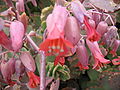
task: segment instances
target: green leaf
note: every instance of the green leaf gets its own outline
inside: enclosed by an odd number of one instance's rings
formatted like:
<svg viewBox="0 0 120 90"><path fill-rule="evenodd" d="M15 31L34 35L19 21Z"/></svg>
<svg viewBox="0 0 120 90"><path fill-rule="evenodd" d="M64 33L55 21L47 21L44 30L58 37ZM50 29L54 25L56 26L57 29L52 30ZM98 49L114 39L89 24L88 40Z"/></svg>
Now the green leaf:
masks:
<svg viewBox="0 0 120 90"><path fill-rule="evenodd" d="M99 76L99 72L95 70L91 69L90 70L86 72L88 73L90 79L93 80L97 80Z"/></svg>
<svg viewBox="0 0 120 90"><path fill-rule="evenodd" d="M41 21L45 21L47 17L51 12L52 14L53 6L52 5L48 7L44 7L46 8L42 9L41 18L40 16L41 20Z"/></svg>
<svg viewBox="0 0 120 90"><path fill-rule="evenodd" d="M47 56L46 58L46 62L54 62L55 58L55 56Z"/></svg>

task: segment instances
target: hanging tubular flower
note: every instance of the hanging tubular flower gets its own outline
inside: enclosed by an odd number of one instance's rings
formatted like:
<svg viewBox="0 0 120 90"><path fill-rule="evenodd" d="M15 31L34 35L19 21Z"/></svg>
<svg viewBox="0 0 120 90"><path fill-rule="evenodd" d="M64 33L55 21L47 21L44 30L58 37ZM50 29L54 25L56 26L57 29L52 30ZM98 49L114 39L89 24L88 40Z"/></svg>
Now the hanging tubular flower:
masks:
<svg viewBox="0 0 120 90"><path fill-rule="evenodd" d="M88 60L89 58L86 47L85 46L84 40L81 40L77 45L76 53L79 60L77 65L80 69L81 70L85 69L89 69L88 64Z"/></svg>
<svg viewBox="0 0 120 90"><path fill-rule="evenodd" d="M29 78L29 80L28 85L32 88L36 88L40 83L40 78L31 71L30 71L28 72L27 73L27 74Z"/></svg>
<svg viewBox="0 0 120 90"><path fill-rule="evenodd" d="M107 64L111 62L103 57L105 56L101 53L101 52L97 42L92 42L87 39L86 41L89 48L93 55L95 62L93 69L97 69L104 66L103 65L103 64Z"/></svg>
<svg viewBox="0 0 120 90"><path fill-rule="evenodd" d="M113 43L112 50L110 52L113 56L117 56L116 52L118 49L120 45L120 40L115 40Z"/></svg>
<svg viewBox="0 0 120 90"><path fill-rule="evenodd" d="M57 6L55 6L53 11L52 14L50 14L47 18L47 22L46 20L47 24L47 30L48 36L47 34L47 39L40 44L40 50L44 50L46 53L46 55L50 55L52 54L57 56L58 55L62 56L63 55L67 53L68 53L68 49L67 49L68 47L71 48L73 47L71 43L68 41L64 39L64 26L65 26L68 14L66 8L59 5Z"/></svg>
<svg viewBox="0 0 120 90"><path fill-rule="evenodd" d="M96 32L95 28L92 27L89 23L89 21L87 17L85 15L84 17L84 23L87 28L86 30L87 34L87 36L88 40L92 41L92 42L100 40L100 36L101 37L99 33Z"/></svg>

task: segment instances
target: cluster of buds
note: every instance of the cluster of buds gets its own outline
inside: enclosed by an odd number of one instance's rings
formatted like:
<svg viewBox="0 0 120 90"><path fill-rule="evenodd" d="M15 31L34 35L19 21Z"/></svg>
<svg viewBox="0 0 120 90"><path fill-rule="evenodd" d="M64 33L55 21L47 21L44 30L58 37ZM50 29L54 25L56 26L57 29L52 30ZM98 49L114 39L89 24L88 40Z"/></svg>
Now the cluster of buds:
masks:
<svg viewBox="0 0 120 90"><path fill-rule="evenodd" d="M107 23L105 19L102 18L102 14L100 12L98 13L94 13L95 11L95 9L93 13L92 14L92 10L86 10L82 3L78 0L76 0L69 2L69 4L66 8L63 4L63 1L57 0L56 4L54 7L53 12L49 15L48 16L46 21L47 25L47 29L46 27L47 33L47 37L40 45L40 50L44 50L47 56L51 55L55 55L56 57L55 61L55 65L59 63L63 65L65 61L64 57L72 56L75 52L76 53L78 58L78 62L77 66L79 66L81 71L83 69L88 69L90 64L89 63L89 56L90 56L87 51L89 49L91 52L92 57L93 55L94 60L93 69L99 69L105 65L106 64L108 64L112 61L105 59L105 54L106 56L109 52L109 49L108 49L110 47L114 50L110 51L110 52L115 55L120 43L117 37L118 36L117 29L114 25L112 26L111 26ZM107 45L107 46L108 48L106 48L101 49L100 46L101 45ZM69 8L69 10L66 9ZM88 47L88 48L86 47L87 45ZM102 51L103 49L104 51L104 52ZM113 65L115 63L114 61ZM71 14L72 12L72 16ZM84 36L83 34L84 32Z"/></svg>

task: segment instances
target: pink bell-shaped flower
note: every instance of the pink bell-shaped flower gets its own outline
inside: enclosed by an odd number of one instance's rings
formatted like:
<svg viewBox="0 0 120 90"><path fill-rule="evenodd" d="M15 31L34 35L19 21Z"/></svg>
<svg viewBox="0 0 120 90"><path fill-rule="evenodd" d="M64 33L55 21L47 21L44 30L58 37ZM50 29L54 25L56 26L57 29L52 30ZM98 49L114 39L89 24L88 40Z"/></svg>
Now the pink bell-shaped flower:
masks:
<svg viewBox="0 0 120 90"><path fill-rule="evenodd" d="M41 50L45 51L46 55L54 55L59 56L57 55L62 56L63 56L68 53L68 49L66 48L72 48L73 46L69 41L65 40L64 35L64 28L67 20L68 14L67 10L66 8L59 5L57 6L55 6L53 11L52 14L50 14L47 18L47 22L46 20L47 24L47 37L40 45L40 50Z"/></svg>
<svg viewBox="0 0 120 90"><path fill-rule="evenodd" d="M84 40L80 40L77 45L76 53L79 61L78 60L78 64L77 64L80 68L80 70L87 69L89 69L88 64L89 57L87 51L86 47L85 46Z"/></svg>
<svg viewBox="0 0 120 90"><path fill-rule="evenodd" d="M65 38L69 41L74 45L76 45L80 39L81 38L80 29L78 22L75 17L71 16L67 18L67 21L65 27Z"/></svg>

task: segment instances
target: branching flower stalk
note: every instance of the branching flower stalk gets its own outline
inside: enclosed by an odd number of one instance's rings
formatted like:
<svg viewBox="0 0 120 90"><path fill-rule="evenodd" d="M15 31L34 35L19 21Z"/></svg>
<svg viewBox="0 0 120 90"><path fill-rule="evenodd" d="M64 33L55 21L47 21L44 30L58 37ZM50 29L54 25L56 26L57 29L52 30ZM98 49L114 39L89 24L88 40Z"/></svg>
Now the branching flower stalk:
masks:
<svg viewBox="0 0 120 90"><path fill-rule="evenodd" d="M40 90L45 90L46 79L45 78L46 71L45 66L46 66L45 55L44 51L40 50L39 49L38 47L31 38L29 34L25 36L27 37L27 39L29 42L34 48L41 56L40 65L41 63L40 68L40 80L41 78L40 83Z"/></svg>

